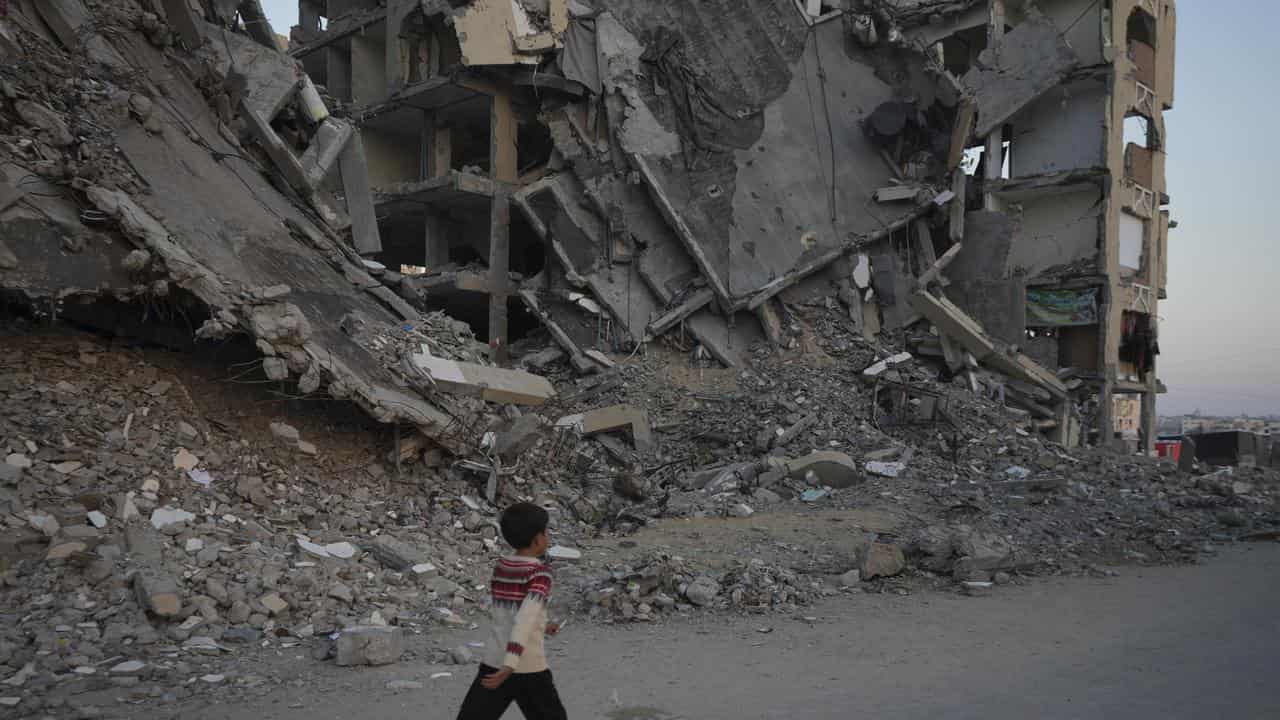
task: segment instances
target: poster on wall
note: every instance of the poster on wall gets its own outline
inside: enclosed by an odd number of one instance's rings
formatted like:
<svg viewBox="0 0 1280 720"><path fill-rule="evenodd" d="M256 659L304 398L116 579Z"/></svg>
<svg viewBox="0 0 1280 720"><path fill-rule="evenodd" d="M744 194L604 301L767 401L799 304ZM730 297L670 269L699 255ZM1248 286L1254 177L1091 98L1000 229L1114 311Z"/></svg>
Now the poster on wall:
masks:
<svg viewBox="0 0 1280 720"><path fill-rule="evenodd" d="M1099 321L1098 300L1099 290L1095 288L1083 289L1050 289L1028 288L1026 296L1027 325L1031 327L1054 327L1096 325Z"/></svg>

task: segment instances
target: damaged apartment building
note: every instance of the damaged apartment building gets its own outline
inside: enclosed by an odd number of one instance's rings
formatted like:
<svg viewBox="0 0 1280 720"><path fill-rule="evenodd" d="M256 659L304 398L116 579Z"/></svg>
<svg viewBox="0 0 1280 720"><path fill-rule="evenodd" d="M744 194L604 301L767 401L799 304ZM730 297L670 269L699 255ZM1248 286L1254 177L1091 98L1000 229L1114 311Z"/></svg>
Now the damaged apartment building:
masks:
<svg viewBox="0 0 1280 720"><path fill-rule="evenodd" d="M541 323L583 371L660 336L731 367L757 341L785 342L785 304L819 296L839 297L867 337L887 332L1031 414L1041 428L1063 443L1109 443L1123 435L1154 443L1158 301L1164 296L1169 210L1164 184L1164 111L1173 105L1176 10L1167 0L746 0L301 0L289 50L363 141L377 222L354 247L397 272L432 305L472 324L501 360L508 344Z"/></svg>
<svg viewBox="0 0 1280 720"><path fill-rule="evenodd" d="M817 301L837 309L868 342L931 360L943 375L1023 410L1030 425L1065 444L1154 443L1158 302L1164 295L1169 211L1164 186L1164 111L1173 105L1174 3L1149 0L299 0L299 22L286 41L273 31L258 0L11 0L0 34L7 118L0 167L0 287L5 298L87 325L128 332L120 306L177 306L189 341L249 337L269 378L353 401L379 421L409 425L455 456L475 451L485 401L539 404L555 394L548 380L510 367L511 354L548 335L579 373L599 372L656 340L688 353L691 362L738 367L755 347L797 347L798 327L790 308ZM442 310L489 342L485 358L427 337L423 310Z"/></svg>

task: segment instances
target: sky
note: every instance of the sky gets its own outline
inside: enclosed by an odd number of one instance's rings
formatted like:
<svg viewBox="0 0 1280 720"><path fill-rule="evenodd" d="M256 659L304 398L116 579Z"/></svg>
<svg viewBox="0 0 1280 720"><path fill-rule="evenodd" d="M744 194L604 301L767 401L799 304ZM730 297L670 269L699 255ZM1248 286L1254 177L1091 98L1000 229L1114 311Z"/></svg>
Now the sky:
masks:
<svg viewBox="0 0 1280 720"><path fill-rule="evenodd" d="M1280 244L1271 241L1268 212L1280 209L1280 198L1271 185L1280 166L1280 146L1270 137L1280 104L1275 92L1280 64L1280 44L1273 35L1280 22L1280 3L1251 0L1184 0L1178 4L1177 72L1174 110L1166 113L1167 182L1172 216L1179 226L1170 232L1168 299L1160 303L1160 355L1157 374L1170 390L1157 401L1162 416L1200 411L1215 415L1280 414L1280 293L1269 293L1268 286L1280 290ZM297 0L264 0L263 5L277 32L285 36L297 20Z"/></svg>

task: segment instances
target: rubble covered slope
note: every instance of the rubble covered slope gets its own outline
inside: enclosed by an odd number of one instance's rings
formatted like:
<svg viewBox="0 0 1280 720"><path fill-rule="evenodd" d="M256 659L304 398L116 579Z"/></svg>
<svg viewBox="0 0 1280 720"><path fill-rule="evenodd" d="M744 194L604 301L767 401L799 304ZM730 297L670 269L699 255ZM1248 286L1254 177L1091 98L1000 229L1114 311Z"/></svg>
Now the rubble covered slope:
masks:
<svg viewBox="0 0 1280 720"><path fill-rule="evenodd" d="M638 67L661 69L668 87L713 106L721 99L700 77L728 73L733 40L693 3L600 3L572 15L585 66L610 96L590 135L579 127L599 109L552 93L543 112L561 168L523 186L510 200L546 242L579 241L555 288L512 287L545 324L508 347L479 343L469 325L428 307L422 283L368 258L380 244L366 168L350 121L333 116L297 62L280 52L256 2L0 2L0 612L0 707L16 716L94 715L98 704L146 705L272 691L254 661L305 645L315 662L383 666L418 651L436 661L471 662L471 651L434 645L437 630L482 622L493 560L506 550L496 527L500 507L532 500L551 514L557 610L607 622L656 622L697 612L783 612L846 593L933 589L974 593L1041 574L1100 572L1102 564L1190 562L1219 542L1277 537L1277 476L1271 469L1210 467L1081 447L1076 387L990 336L944 297L941 274L960 246L935 257L932 233L951 235L948 182L970 137L952 132L965 90L882 19L804 20L791 2L755 0L730 24L771 51L734 69L730 88L750 101L709 127L686 127L688 107L664 107ZM628 268L595 257L614 231L581 198L599 195L627 222ZM827 142L809 147L815 96L857 98L859 115L824 110ZM761 210L789 192L782 180L816 166L794 218ZM599 336L607 312L626 319L629 343L580 343L564 327ZM899 2L902 22L975 8L976 2ZM688 21L675 36L633 31L657 5ZM772 241L814 222L825 228L788 244ZM843 182L856 166L880 187ZM790 153L802 139L813 163L796 163ZM1004 389L1021 410L978 391ZM514 368L494 365L495 350L511 351ZM734 236L734 219L752 218L754 229ZM459 286L480 276L453 268ZM921 105L896 100L910 88Z"/></svg>

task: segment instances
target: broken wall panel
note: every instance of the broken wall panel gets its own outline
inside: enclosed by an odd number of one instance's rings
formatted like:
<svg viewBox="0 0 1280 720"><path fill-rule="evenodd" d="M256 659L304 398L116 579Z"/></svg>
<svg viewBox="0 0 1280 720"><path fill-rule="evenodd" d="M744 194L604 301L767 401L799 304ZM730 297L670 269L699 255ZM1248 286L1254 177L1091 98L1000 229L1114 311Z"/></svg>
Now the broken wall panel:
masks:
<svg viewBox="0 0 1280 720"><path fill-rule="evenodd" d="M455 421L421 396L398 388L392 374L368 351L352 340L338 325L351 313L373 322L397 327L400 319L347 278L367 278L299 206L271 185L258 167L223 139L203 96L193 82L136 34L116 39L125 55L161 90L168 101L154 110L165 115L162 134L151 135L139 124L127 119L115 129L116 143L135 171L157 190L136 200L154 219L139 217L141 210L100 192L97 204L119 202L121 223L145 234L168 251L169 274L217 311L237 311L243 328L260 333L265 326L258 320L261 307L237 305L251 288L288 285L287 301L310 329L287 341L306 354L290 356L291 364L318 365L323 376L380 421L413 423L454 451L462 450L456 439L446 434ZM309 239L296 238L291 228Z"/></svg>
<svg viewBox="0 0 1280 720"><path fill-rule="evenodd" d="M997 45L984 50L962 80L978 104L979 116L975 131L977 137L986 137L1024 107L1047 91L1059 85L1080 63L1079 56L1063 38L1057 25L1051 20L1033 9L1021 23L1003 37Z"/></svg>
<svg viewBox="0 0 1280 720"><path fill-rule="evenodd" d="M877 204L872 192L896 179L877 146L865 134L861 124L880 104L895 98L895 89L881 79L868 56L851 51L839 22L815 26L800 58L791 65L792 80L781 96L762 109L763 129L760 139L749 148L737 151L730 157L714 153L691 166L681 157L647 156L645 179L689 231L679 233L722 300L735 305L789 272L855 239L877 236L917 214L919 206L915 203ZM915 59L905 55L897 60L908 64ZM840 73L823 72L823 68L842 68ZM851 108L840 104L854 98Z"/></svg>
<svg viewBox="0 0 1280 720"><path fill-rule="evenodd" d="M1083 189L1035 195L1021 200L1021 229L1010 250L1008 263L1010 268L1020 268L1024 270L1029 281L1044 271L1057 266L1084 263L1097 268L1105 207L1102 190L1087 186Z"/></svg>
<svg viewBox="0 0 1280 720"><path fill-rule="evenodd" d="M1085 81L1064 85L1049 91L1009 120L1012 127L1011 176L1017 178L1073 170L1106 166L1107 125L1104 121L1108 99L1105 82Z"/></svg>
<svg viewBox="0 0 1280 720"><path fill-rule="evenodd" d="M593 212L582 205L586 190L574 175L565 173L534 184L517 193L516 203L540 232L546 242L554 244L566 271L584 279L596 298L609 310L611 316L636 340L642 337L644 329L660 309L660 304L630 258L623 262L613 262L606 244L613 242L607 225Z"/></svg>

